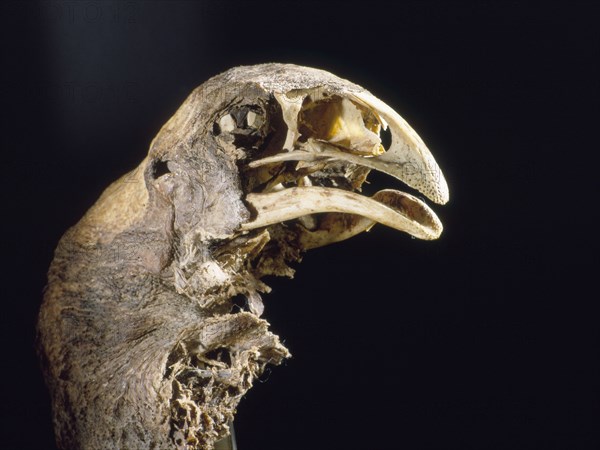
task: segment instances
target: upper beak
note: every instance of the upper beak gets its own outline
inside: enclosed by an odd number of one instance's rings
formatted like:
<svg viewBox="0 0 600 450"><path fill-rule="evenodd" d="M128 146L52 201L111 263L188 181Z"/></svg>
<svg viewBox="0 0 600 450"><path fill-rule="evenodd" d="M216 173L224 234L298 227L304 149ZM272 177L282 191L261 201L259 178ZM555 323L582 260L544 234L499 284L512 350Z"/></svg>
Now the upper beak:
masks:
<svg viewBox="0 0 600 450"><path fill-rule="evenodd" d="M431 200L439 204L446 204L449 199L449 191L447 183L439 167L431 153L423 141L413 128L396 112L386 104L367 92L355 94L356 98L372 109L388 124L392 134L392 142L390 148L380 156L373 158L372 168L391 175L427 196Z"/></svg>

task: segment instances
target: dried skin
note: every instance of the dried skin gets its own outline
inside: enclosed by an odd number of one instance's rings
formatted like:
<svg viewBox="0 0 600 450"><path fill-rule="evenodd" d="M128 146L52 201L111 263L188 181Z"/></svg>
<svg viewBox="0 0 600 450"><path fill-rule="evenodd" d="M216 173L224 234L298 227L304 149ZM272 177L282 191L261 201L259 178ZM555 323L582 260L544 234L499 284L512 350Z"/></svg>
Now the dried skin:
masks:
<svg viewBox="0 0 600 450"><path fill-rule="evenodd" d="M323 71L290 65L269 64L236 68L215 77L195 90L153 140L148 155L137 168L111 185L83 218L62 237L50 268L38 325L39 351L52 399L55 430L60 449L209 449L226 434L240 399L268 364L278 364L290 354L260 317L264 308L260 294L270 290L260 279L266 275L293 276L290 264L299 261L303 251L351 237L379 222L425 239L435 239L441 232L441 223L427 205L412 195L386 189L368 199L358 194L370 169L380 170L406 182L441 204L448 199L447 187L429 151L413 130L393 111L362 88ZM392 131L392 147L383 149L378 132L389 124ZM235 296L246 296L248 308L242 311L233 306Z"/></svg>

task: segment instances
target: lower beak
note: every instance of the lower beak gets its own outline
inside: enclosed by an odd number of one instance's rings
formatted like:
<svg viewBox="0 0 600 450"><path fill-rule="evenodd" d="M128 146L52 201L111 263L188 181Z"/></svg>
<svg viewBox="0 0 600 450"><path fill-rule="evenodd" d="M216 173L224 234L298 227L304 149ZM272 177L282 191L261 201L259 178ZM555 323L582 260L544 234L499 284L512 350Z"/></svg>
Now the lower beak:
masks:
<svg viewBox="0 0 600 450"><path fill-rule="evenodd" d="M317 213L329 213L320 221L318 229L313 231L305 230L300 237L302 248L309 249L346 239L371 228L374 224L379 223L410 234L421 239L430 240L438 238L443 228L441 223L433 211L423 202L409 194L394 190L379 191L371 198L340 189L310 186L312 187L296 187L265 194L249 194L246 199L256 212L256 217L253 221L243 225L241 230L247 230L263 227Z"/></svg>

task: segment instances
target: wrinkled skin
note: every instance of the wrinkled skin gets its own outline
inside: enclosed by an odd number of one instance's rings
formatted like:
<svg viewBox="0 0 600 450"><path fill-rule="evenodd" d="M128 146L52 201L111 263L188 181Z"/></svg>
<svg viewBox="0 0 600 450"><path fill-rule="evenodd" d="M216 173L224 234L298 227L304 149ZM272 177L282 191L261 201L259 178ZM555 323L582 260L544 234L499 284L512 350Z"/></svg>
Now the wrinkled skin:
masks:
<svg viewBox="0 0 600 450"><path fill-rule="evenodd" d="M298 261L305 250L348 238L380 222L424 239L436 239L442 228L436 216L424 203L412 195L385 189L369 199L358 194L371 168L388 173L441 204L448 200L447 186L429 151L413 130L387 106L360 87L322 71L291 65L268 64L233 69L209 80L195 90L153 140L148 155L137 168L111 185L83 218L62 237L51 265L38 325L39 352L53 404L53 416L58 446L64 449L211 449L216 441L227 435L237 404L267 364L278 364L290 354L260 316L264 308L259 294L270 289L259 280L265 275L294 275L288 264ZM393 140L388 150L380 145L379 131L389 124ZM232 299L240 294L248 300L246 309L234 308Z"/></svg>

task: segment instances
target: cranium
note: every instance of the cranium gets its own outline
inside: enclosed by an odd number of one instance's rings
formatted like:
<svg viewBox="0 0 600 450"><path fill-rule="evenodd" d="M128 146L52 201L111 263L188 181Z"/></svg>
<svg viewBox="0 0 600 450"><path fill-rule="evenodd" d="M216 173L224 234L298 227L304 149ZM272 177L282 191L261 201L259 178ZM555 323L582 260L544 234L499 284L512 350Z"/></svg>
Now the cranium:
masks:
<svg viewBox="0 0 600 450"><path fill-rule="evenodd" d="M294 275L289 265L300 260L303 251L349 238L379 222L422 239L437 239L443 228L428 205L411 194L385 189L368 198L359 192L371 169L399 179L439 204L448 201L448 188L440 170L423 141L399 115L364 89L324 71L291 65L267 64L232 69L198 86L153 140L147 158L134 170L109 186L85 216L63 236L56 251L39 319L39 349L52 399L55 429L59 448L70 449L212 448L215 442L227 435L238 402L267 364L278 364L290 354L260 317L264 309L260 294L270 290L260 279L266 275ZM233 308L233 297L246 296L247 309ZM391 142L386 149L379 134L391 130Z"/></svg>

